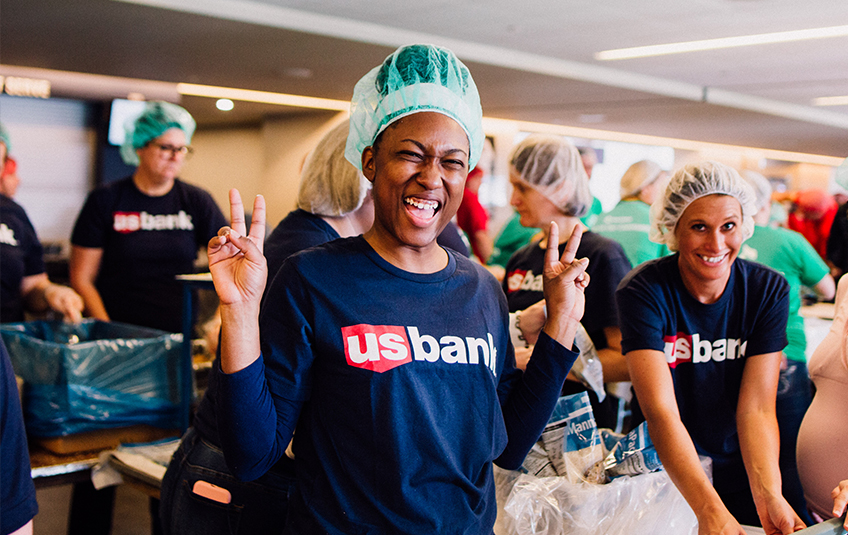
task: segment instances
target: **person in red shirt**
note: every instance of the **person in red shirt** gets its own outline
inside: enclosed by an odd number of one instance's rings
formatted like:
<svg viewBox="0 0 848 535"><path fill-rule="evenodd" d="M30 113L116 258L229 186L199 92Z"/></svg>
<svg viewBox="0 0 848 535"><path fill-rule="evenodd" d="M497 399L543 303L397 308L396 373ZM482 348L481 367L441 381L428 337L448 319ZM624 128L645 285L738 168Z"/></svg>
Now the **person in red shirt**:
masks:
<svg viewBox="0 0 848 535"><path fill-rule="evenodd" d="M462 201L456 215L458 225L467 235L471 244L473 254L485 265L493 250L493 240L487 231L488 213L479 201L478 192L485 174L481 167L477 166L468 173Z"/></svg>
<svg viewBox="0 0 848 535"><path fill-rule="evenodd" d="M826 260L827 243L830 232L838 207L834 198L823 190L817 189L798 191L792 200L796 207L795 211L789 215L787 223L789 228L801 233L813 246L822 258Z"/></svg>

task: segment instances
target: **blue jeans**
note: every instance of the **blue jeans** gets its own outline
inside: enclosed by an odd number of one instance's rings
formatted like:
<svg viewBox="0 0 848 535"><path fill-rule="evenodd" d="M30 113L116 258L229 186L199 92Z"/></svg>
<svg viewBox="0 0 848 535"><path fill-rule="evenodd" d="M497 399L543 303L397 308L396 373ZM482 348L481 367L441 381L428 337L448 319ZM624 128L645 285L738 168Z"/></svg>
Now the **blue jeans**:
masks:
<svg viewBox="0 0 848 535"><path fill-rule="evenodd" d="M202 438L191 428L186 432L178 449L174 454L162 483L161 494L160 517L165 535L197 535L276 534L282 533L285 526L289 495L294 486L294 475L273 469L257 480L249 482L240 481L230 473L221 450ZM229 490L231 497L230 504L224 504L196 494L191 490L198 479Z"/></svg>
<svg viewBox="0 0 848 535"><path fill-rule="evenodd" d="M808 512L796 465L796 442L800 426L804 416L812 401L812 389L806 363L789 359L786 370L781 370L777 393L776 410L780 436L780 450L779 463L782 481L782 493L788 502L799 516L808 526L814 523Z"/></svg>

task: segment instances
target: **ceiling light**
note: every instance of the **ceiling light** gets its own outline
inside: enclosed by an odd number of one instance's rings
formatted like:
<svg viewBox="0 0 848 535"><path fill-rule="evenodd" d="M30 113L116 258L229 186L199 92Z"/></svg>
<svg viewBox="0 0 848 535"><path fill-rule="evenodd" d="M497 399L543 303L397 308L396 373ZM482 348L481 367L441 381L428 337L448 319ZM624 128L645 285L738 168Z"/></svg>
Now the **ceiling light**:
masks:
<svg viewBox="0 0 848 535"><path fill-rule="evenodd" d="M216 101L216 108L222 111L231 111L234 107L233 101L225 98L221 98Z"/></svg>
<svg viewBox="0 0 848 535"><path fill-rule="evenodd" d="M769 33L744 36L722 38L646 46L609 50L596 53L594 57L598 60L617 60L689 52L787 42L802 40L848 36L848 25L830 27Z"/></svg>
<svg viewBox="0 0 848 535"><path fill-rule="evenodd" d="M310 97L279 93L232 88L183 83L178 83L177 88L178 93L185 95L244 101L280 105L296 107L343 111L349 111L350 107L349 101Z"/></svg>
<svg viewBox="0 0 848 535"><path fill-rule="evenodd" d="M848 105L848 96L834 96L830 97L821 97L813 99L812 104L815 106L837 106Z"/></svg>

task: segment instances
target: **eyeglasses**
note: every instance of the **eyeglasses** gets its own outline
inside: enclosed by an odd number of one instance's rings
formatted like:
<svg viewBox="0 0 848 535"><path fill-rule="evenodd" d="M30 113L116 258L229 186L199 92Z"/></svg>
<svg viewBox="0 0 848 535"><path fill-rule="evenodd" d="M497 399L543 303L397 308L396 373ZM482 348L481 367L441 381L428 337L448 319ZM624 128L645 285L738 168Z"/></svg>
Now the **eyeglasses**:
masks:
<svg viewBox="0 0 848 535"><path fill-rule="evenodd" d="M154 144L156 143L150 145L157 148L161 155L162 154L169 153L169 157L176 157L177 155L186 156L190 156L193 152L193 148L189 146L176 146L165 144Z"/></svg>

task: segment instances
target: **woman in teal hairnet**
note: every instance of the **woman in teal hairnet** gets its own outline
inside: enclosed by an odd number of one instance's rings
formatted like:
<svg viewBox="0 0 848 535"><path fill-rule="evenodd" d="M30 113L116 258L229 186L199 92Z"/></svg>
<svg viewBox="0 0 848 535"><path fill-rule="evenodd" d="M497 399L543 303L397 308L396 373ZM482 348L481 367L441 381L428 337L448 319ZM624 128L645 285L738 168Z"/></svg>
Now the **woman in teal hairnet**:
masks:
<svg viewBox="0 0 848 535"><path fill-rule="evenodd" d="M149 102L140 117L130 124L121 153L126 163L138 166L132 176L99 188L90 194L76 222L71 239L70 276L72 286L84 298L87 315L105 321L117 321L175 332L182 331L182 293L175 275L193 272L198 249L210 239L225 221L222 213L209 194L201 188L182 182L177 177L191 149L189 145L196 124L187 111L179 106L164 102Z"/></svg>
<svg viewBox="0 0 848 535"><path fill-rule="evenodd" d="M363 236L337 240L288 258L269 286L260 316L258 307L268 273L262 253L265 200L255 199L251 230L247 236L239 192L231 190L232 227L223 229L209 244L210 269L223 307L218 417L226 462L239 478L252 480L282 457L296 423L293 445L297 483L287 517L286 533L492 533L496 512L492 463L517 469L545 425L576 354L570 350L583 307L586 263L574 259L579 230L561 259L555 248L549 250L544 277L549 319L538 339L531 364L524 373L516 369L509 336L506 302L498 283L484 268L437 244L436 237L457 211L468 170L475 166L483 141L479 97L469 71L450 51L429 45L401 47L355 86L346 156L371 181L376 220Z"/></svg>
<svg viewBox="0 0 848 535"><path fill-rule="evenodd" d="M125 163L138 166L132 176L102 186L90 193L76 221L71 238L70 273L71 286L84 298L86 315L105 321L116 321L173 332L182 331L182 289L174 276L193 272L199 248L206 243L226 221L217 205L205 190L181 181L177 177L191 149L189 145L196 124L187 111L179 106L164 102L149 102L141 115L127 126L127 133L121 153ZM110 532L113 493L106 489L96 492L89 483L75 485L70 521L69 534L84 533L88 535ZM158 517L154 504L151 508L155 522Z"/></svg>

